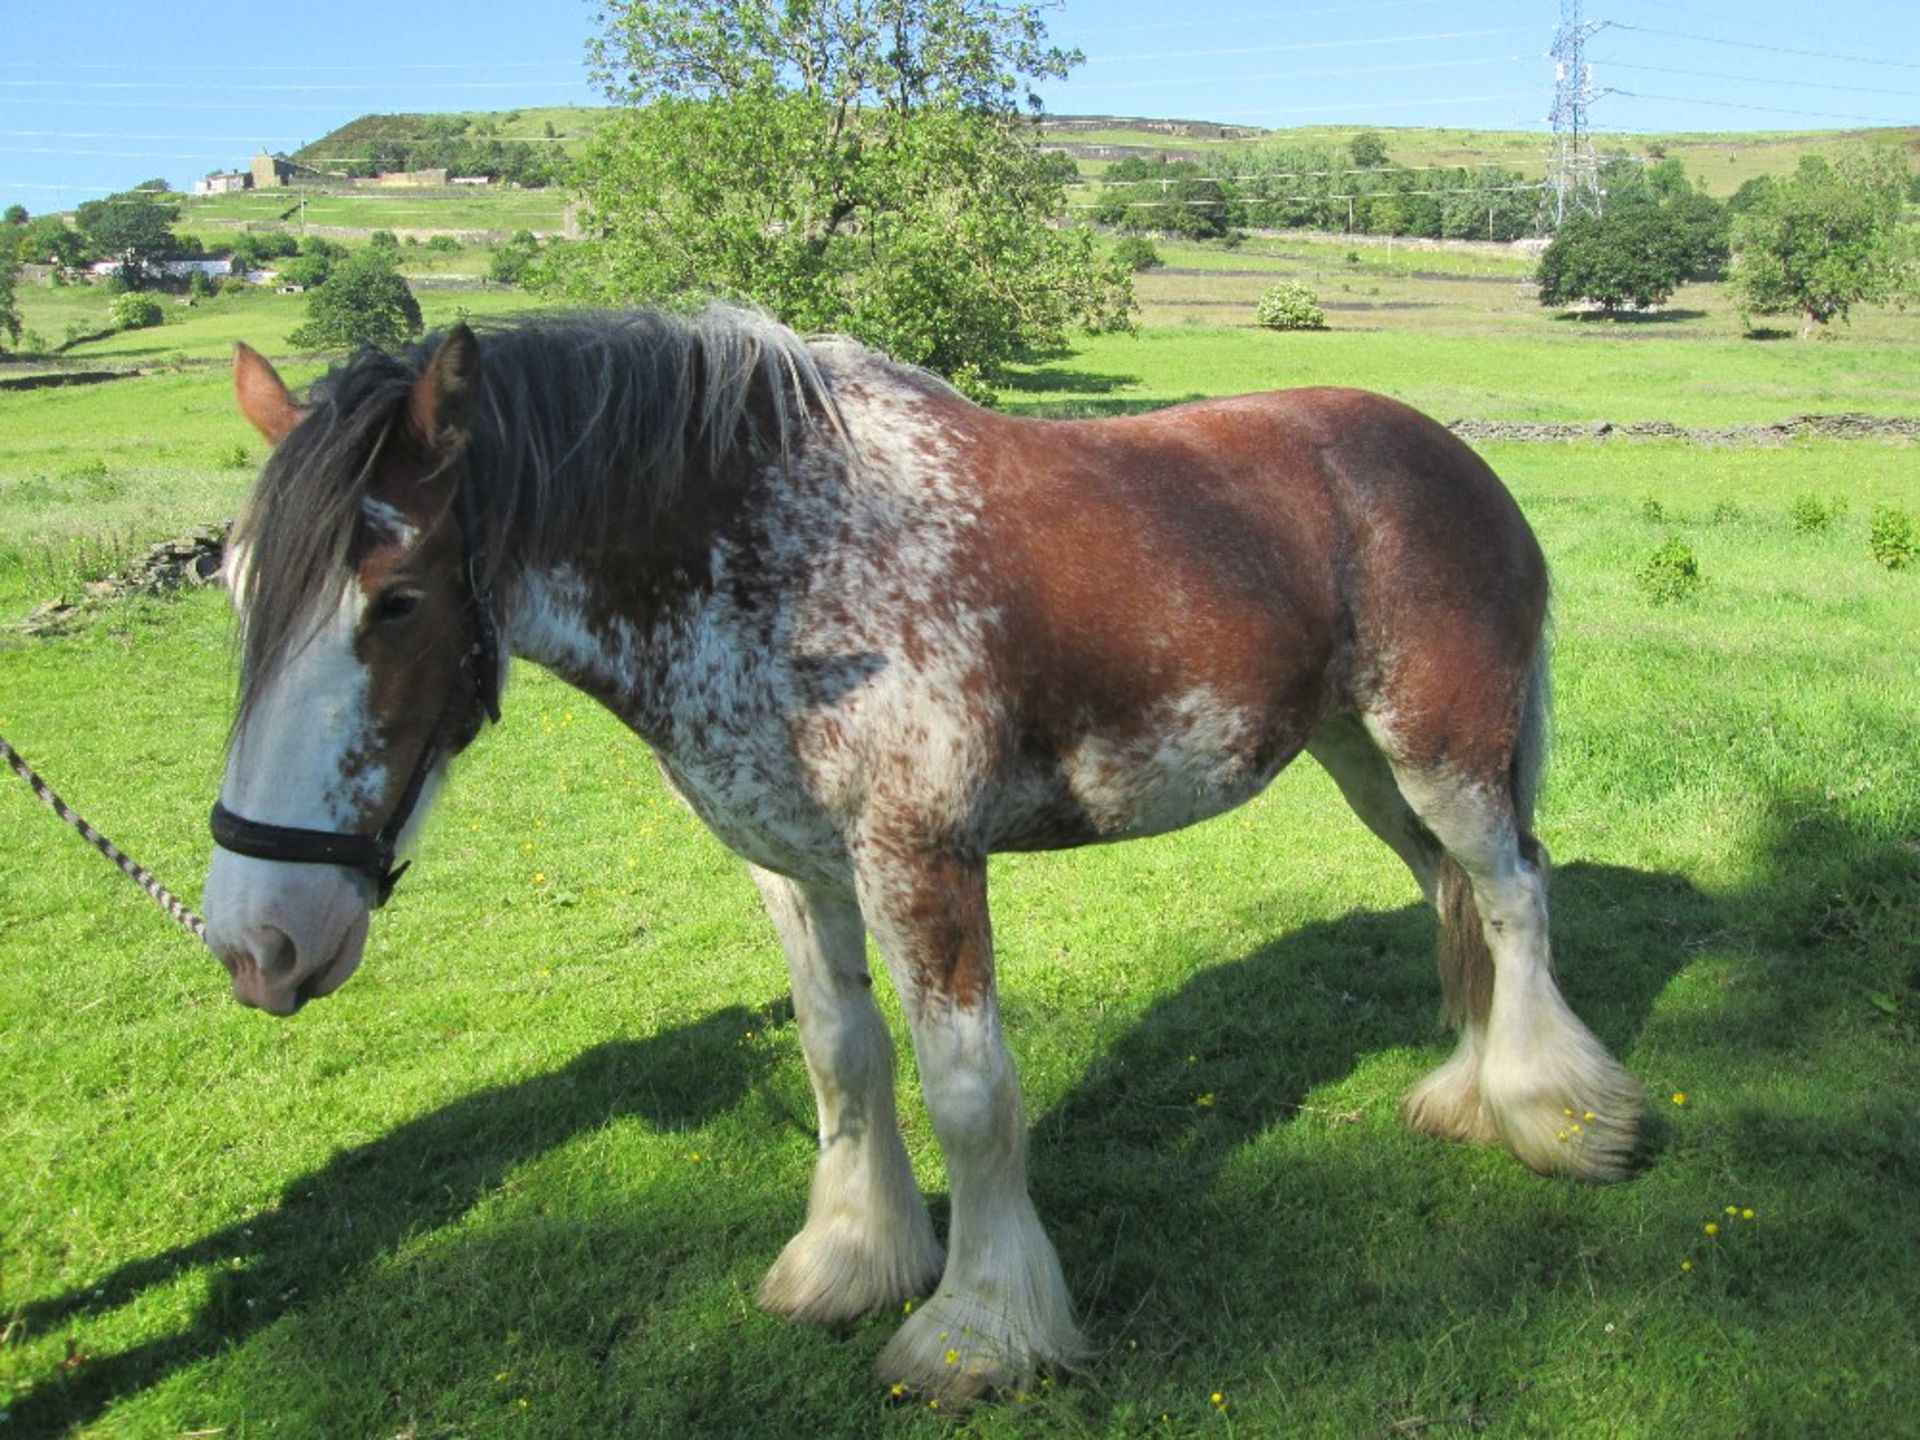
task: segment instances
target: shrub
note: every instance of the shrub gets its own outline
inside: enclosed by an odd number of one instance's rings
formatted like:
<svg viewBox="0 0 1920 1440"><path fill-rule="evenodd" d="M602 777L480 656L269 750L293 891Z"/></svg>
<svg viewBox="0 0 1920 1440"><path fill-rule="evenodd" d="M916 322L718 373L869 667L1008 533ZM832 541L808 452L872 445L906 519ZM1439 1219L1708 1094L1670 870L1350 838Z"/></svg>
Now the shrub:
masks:
<svg viewBox="0 0 1920 1440"><path fill-rule="evenodd" d="M459 242L452 236L441 234L430 237L425 243L425 249L441 253L457 251L460 247Z"/></svg>
<svg viewBox="0 0 1920 1440"><path fill-rule="evenodd" d="M1789 519L1795 531L1802 534L1817 534L1826 532L1845 509L1844 501L1822 502L1817 496L1807 493L1795 498L1789 509Z"/></svg>
<svg viewBox="0 0 1920 1440"><path fill-rule="evenodd" d="M1324 313L1314 292L1307 286L1294 282L1284 282L1270 287L1262 296L1256 308L1255 321L1260 327L1280 330L1326 329Z"/></svg>
<svg viewBox="0 0 1920 1440"><path fill-rule="evenodd" d="M1875 506L1870 518L1869 547L1873 558L1886 569L1895 571L1911 567L1920 560L1920 534L1911 515L1900 508L1889 506Z"/></svg>
<svg viewBox="0 0 1920 1440"><path fill-rule="evenodd" d="M1677 603L1696 595L1707 581L1700 572L1697 558L1691 547L1676 536L1670 536L1651 552L1635 574L1636 584L1653 604Z"/></svg>
<svg viewBox="0 0 1920 1440"><path fill-rule="evenodd" d="M110 307L110 318L116 328L123 330L156 327L164 322L164 311L159 301L148 293L129 291L116 296Z"/></svg>
<svg viewBox="0 0 1920 1440"><path fill-rule="evenodd" d="M329 349L390 348L422 330L420 305L386 253L369 248L337 264L325 282L308 296L308 320L288 336L291 343L305 350Z"/></svg>
<svg viewBox="0 0 1920 1440"><path fill-rule="evenodd" d="M1113 253L1115 260L1129 270L1137 272L1161 266L1164 262L1152 242L1144 236L1130 235L1121 238L1115 245Z"/></svg>
<svg viewBox="0 0 1920 1440"><path fill-rule="evenodd" d="M196 299L210 298L214 293L214 286L205 270L196 269L190 273L187 289L190 296Z"/></svg>
<svg viewBox="0 0 1920 1440"><path fill-rule="evenodd" d="M539 252L539 240L528 231L522 230L515 233L506 244L493 252L489 268L489 279L495 283L514 285L522 283L530 266Z"/></svg>
<svg viewBox="0 0 1920 1440"><path fill-rule="evenodd" d="M391 251L399 249L399 242L397 237L391 230L375 230L368 236L368 243L373 248Z"/></svg>

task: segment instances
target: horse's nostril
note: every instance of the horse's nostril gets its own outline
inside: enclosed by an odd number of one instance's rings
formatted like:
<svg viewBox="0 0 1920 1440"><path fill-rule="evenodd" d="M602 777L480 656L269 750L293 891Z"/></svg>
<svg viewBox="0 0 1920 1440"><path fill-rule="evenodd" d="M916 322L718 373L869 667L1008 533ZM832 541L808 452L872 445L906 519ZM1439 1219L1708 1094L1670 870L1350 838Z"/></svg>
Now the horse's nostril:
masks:
<svg viewBox="0 0 1920 1440"><path fill-rule="evenodd" d="M259 973L263 979L274 980L291 974L296 967L297 949L291 937L276 927L262 926L251 931L248 936L248 945Z"/></svg>

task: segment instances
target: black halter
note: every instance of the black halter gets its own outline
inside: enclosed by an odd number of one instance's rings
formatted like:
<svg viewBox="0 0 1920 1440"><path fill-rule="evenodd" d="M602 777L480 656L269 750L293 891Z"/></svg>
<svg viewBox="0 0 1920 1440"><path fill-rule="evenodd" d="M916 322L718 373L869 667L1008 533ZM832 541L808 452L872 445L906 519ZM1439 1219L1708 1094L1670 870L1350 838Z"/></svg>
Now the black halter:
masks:
<svg viewBox="0 0 1920 1440"><path fill-rule="evenodd" d="M398 842L417 805L431 771L440 758L439 729L423 748L397 805L382 828L374 834L323 831L275 825L246 819L216 801L211 814L211 833L217 845L233 853L271 861L336 865L365 874L376 886L375 908L384 905L410 862L395 863ZM472 641L461 663L472 686L473 699L488 722L500 721L500 648L481 527L468 486L456 483L453 508L462 543L462 569ZM484 722L471 711L450 749L457 754L476 735Z"/></svg>

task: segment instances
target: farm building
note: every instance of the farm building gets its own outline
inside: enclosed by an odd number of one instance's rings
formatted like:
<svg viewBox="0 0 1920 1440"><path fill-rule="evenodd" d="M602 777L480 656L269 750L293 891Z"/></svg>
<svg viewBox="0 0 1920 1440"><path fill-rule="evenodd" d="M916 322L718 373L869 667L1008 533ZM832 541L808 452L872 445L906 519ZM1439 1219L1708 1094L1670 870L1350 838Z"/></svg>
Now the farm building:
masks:
<svg viewBox="0 0 1920 1440"><path fill-rule="evenodd" d="M211 195L237 192L252 188L254 181L251 171L242 170L229 172L215 172L194 183L191 192L196 195Z"/></svg>
<svg viewBox="0 0 1920 1440"><path fill-rule="evenodd" d="M263 150L251 161L250 172L253 188L273 188L285 186L293 181L297 167L285 154L271 154Z"/></svg>

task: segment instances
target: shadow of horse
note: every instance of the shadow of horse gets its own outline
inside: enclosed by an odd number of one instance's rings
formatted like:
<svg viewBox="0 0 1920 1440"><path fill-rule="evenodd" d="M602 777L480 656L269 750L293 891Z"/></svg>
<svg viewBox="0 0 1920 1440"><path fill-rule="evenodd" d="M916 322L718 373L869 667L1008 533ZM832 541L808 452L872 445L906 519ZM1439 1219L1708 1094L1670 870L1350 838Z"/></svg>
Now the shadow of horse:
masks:
<svg viewBox="0 0 1920 1440"><path fill-rule="evenodd" d="M768 1015L732 1005L697 1022L649 1037L597 1045L557 1070L522 1082L476 1091L290 1181L277 1204L193 1242L123 1266L83 1289L22 1306L13 1319L27 1334L56 1329L86 1312L112 1308L201 1268L213 1268L208 1296L183 1331L113 1355L92 1358L15 1402L7 1429L14 1436L58 1435L100 1417L113 1402L234 1345L293 1310L314 1304L353 1280L412 1235L452 1223L501 1186L515 1169L589 1131L631 1116L663 1131L695 1128L739 1104L762 1077L770 1054L737 1044L742 1031L765 1026ZM777 1018L791 1019L783 1002L773 1007Z"/></svg>
<svg viewBox="0 0 1920 1440"><path fill-rule="evenodd" d="M1295 1124L1338 1125L1361 1118L1346 1106L1316 1107L1314 1092L1372 1070L1359 1110L1377 1113L1440 1054L1431 911L1414 903L1388 911L1362 911L1288 932L1238 959L1205 967L1101 1049L1080 1081L1034 1123L1034 1188L1094 1337L1169 1355L1209 1343L1226 1315L1314 1306L1395 1331L1431 1326L1464 1295L1501 1305L1552 1266L1552 1234L1528 1237L1516 1216L1486 1215L1429 1269L1326 1289L1325 1256L1366 1251L1368 1198L1414 1167L1429 1167L1435 1191L1478 1185L1495 1169L1544 1196L1581 1194L1581 1187L1530 1179L1507 1159L1383 1126L1354 1131L1355 1142L1296 1160L1272 1145ZM736 1006L649 1039L602 1044L547 1075L470 1094L288 1183L278 1205L194 1242L124 1266L90 1286L22 1308L28 1332L44 1332L205 1267L214 1271L209 1294L184 1329L45 1381L13 1406L11 1434L46 1435L91 1422L119 1400L243 1341L285 1315L297 1319L358 1282L412 1237L453 1224L506 1182L513 1171L580 1134L630 1116L665 1130L698 1126L739 1105L764 1077L769 1055L735 1042L765 1017ZM1554 874L1555 922L1564 993L1613 1051L1629 1054L1663 987L1726 922L1718 904L1679 877L1576 862ZM1354 1342L1350 1324L1329 1328L1323 1348Z"/></svg>
<svg viewBox="0 0 1920 1440"><path fill-rule="evenodd" d="M1196 1329L1220 1297L1201 1293L1222 1278L1220 1254L1237 1255L1251 1296L1266 1294L1268 1303L1314 1277L1298 1258L1312 1246L1275 1243L1275 1232L1311 1220L1351 1240L1349 1207L1320 1171L1325 1157L1264 1178L1282 1189L1255 1213L1219 1199L1221 1175L1261 1139L1300 1121L1343 1128L1397 1107L1399 1096L1452 1045L1438 1021L1431 909L1417 902L1392 911L1358 912L1287 933L1236 961L1210 966L1149 1010L1034 1127L1034 1187L1042 1215L1074 1219L1055 1233L1093 1330L1152 1327L1154 1311L1175 1328ZM1568 1001L1615 1054L1629 1055L1661 991L1699 943L1722 925L1715 904L1683 878L1578 862L1554 872L1553 907L1558 977ZM1462 1169L1491 1164L1524 1176L1509 1156L1448 1144L1399 1128L1397 1118L1358 1166L1431 1167L1436 1188ZM1315 1090L1348 1080L1365 1061L1399 1052L1388 1088L1330 1106L1312 1103ZM1642 1158L1660 1145L1658 1111L1650 1108Z"/></svg>

